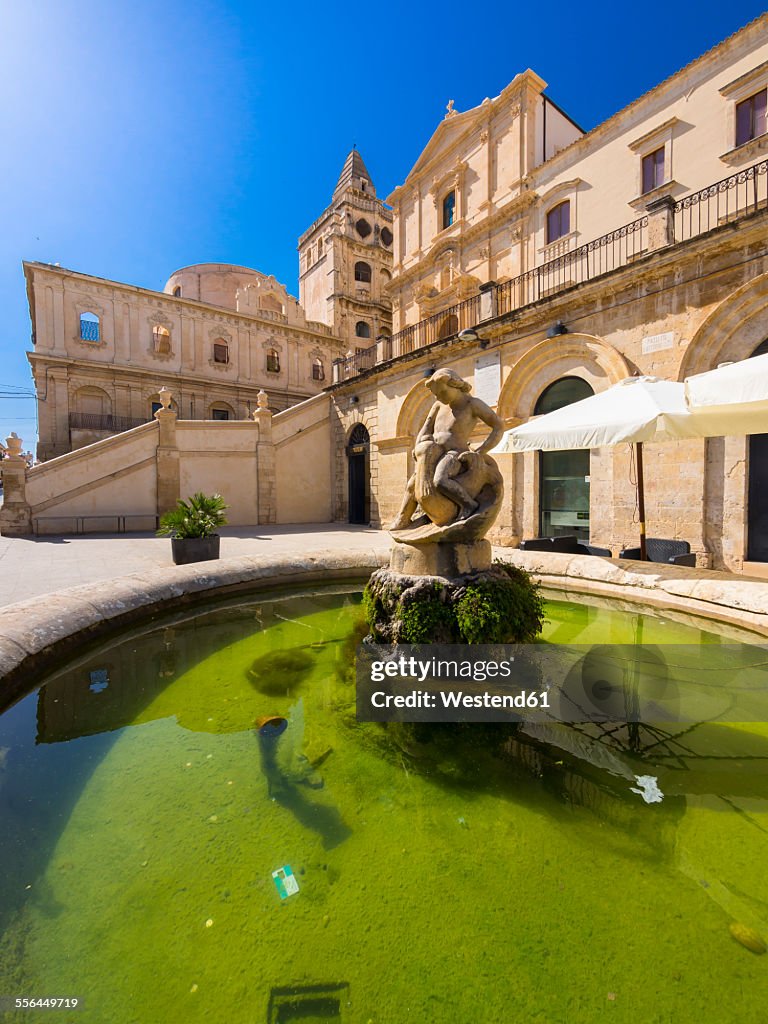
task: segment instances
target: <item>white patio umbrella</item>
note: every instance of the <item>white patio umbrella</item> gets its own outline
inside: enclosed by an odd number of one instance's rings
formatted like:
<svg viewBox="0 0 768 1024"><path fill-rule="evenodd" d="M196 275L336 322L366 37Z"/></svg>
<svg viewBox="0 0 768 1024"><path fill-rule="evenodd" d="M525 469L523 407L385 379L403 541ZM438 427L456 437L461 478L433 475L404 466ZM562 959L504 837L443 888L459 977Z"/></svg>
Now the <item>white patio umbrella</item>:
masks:
<svg viewBox="0 0 768 1024"><path fill-rule="evenodd" d="M768 432L768 354L722 365L713 370L687 378L685 382L685 394L687 407L706 436L739 436L748 434Z"/></svg>
<svg viewBox="0 0 768 1024"><path fill-rule="evenodd" d="M506 432L492 453L521 452L533 450L555 450L588 449L627 443L635 443L637 458L637 485L641 559L646 560L644 487L643 470L643 443L669 441L702 437L702 427L686 406L684 385L647 376L628 378L605 390L587 398L531 420Z"/></svg>

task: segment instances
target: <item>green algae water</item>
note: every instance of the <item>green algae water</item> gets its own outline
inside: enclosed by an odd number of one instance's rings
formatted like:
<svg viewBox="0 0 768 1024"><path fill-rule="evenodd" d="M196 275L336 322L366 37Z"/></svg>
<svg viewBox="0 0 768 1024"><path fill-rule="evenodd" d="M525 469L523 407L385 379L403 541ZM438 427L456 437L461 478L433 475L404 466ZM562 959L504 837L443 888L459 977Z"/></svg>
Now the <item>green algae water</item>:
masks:
<svg viewBox="0 0 768 1024"><path fill-rule="evenodd" d="M0 996L79 998L78 1011L8 1011L3 1019L133 1024L307 1024L337 1020L349 1024L528 1024L763 1022L768 1012L768 962L730 937L733 921L768 937L768 725L682 725L674 733L650 732L634 744L564 726L543 738L494 726L438 727L416 736L355 721L353 659L360 632L359 596L338 591L235 604L131 634L68 665L0 717ZM552 642L636 643L709 645L714 653L723 637L663 618L552 600L543 640ZM665 799L647 805L631 784L641 774L657 776ZM299 890L285 894L291 875Z"/></svg>

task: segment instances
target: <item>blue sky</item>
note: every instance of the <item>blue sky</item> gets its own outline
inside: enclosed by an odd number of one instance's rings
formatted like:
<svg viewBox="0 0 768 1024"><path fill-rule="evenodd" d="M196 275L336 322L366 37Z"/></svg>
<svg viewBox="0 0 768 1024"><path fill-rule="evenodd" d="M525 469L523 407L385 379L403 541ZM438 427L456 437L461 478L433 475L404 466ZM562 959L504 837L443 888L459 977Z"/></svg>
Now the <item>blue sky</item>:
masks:
<svg viewBox="0 0 768 1024"><path fill-rule="evenodd" d="M177 267L208 260L244 264L273 274L297 295L297 237L327 205L346 154L356 143L383 198L403 180L453 98L460 112L499 92L519 71L531 66L548 82L548 94L587 130L760 14L760 6L744 2L684 4L671 0L658 9L632 5L520 4L476 5L263 3L96 0L6 0L0 9L0 294L4 313L0 335L0 393L32 385L25 353L31 344L21 259L50 262L95 275L159 290ZM31 447L35 433L35 402L0 397L0 436L14 429Z"/></svg>

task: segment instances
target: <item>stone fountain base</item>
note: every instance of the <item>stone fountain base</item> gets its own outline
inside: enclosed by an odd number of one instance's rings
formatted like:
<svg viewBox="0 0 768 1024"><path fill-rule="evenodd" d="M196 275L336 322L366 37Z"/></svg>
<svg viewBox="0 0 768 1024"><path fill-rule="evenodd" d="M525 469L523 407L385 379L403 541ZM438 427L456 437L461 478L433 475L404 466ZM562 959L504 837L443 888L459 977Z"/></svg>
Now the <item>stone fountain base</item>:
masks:
<svg viewBox="0 0 768 1024"><path fill-rule="evenodd" d="M430 644L453 643L487 644L532 642L542 629L543 607L537 586L525 572L509 564L491 564L489 543L484 541L469 545L428 545L421 551L397 550L411 545L396 545L390 567L380 569L373 574L364 592L364 608L373 639L384 644ZM400 571L399 564L421 564L442 569L446 572ZM483 567L470 567L472 558ZM457 567L464 567L466 571L456 571ZM464 547L471 551L456 550Z"/></svg>
<svg viewBox="0 0 768 1024"><path fill-rule="evenodd" d="M415 576L435 576L453 579L468 574L487 571L492 567L492 551L490 543L486 540L479 540L463 543L448 542L440 543L418 543L395 540L391 555L390 568L394 572Z"/></svg>

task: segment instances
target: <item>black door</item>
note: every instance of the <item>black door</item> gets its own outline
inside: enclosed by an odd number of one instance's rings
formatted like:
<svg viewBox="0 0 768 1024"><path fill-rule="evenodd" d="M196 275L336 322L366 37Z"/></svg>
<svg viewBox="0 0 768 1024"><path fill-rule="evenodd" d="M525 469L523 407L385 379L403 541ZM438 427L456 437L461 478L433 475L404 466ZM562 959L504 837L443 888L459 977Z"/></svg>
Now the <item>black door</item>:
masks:
<svg viewBox="0 0 768 1024"><path fill-rule="evenodd" d="M749 479L748 502L748 545L747 560L754 561L768 562L768 434L756 434L749 437Z"/></svg>
<svg viewBox="0 0 768 1024"><path fill-rule="evenodd" d="M768 562L768 434L757 434L749 436L747 529L747 560L754 561ZM768 339L759 345L752 354L752 357L768 353Z"/></svg>
<svg viewBox="0 0 768 1024"><path fill-rule="evenodd" d="M368 461L370 442L369 433L363 424L357 423L351 432L346 451L348 462L348 520L350 524L367 524L370 520L368 497Z"/></svg>
<svg viewBox="0 0 768 1024"><path fill-rule="evenodd" d="M366 515L366 454L363 452L350 454L348 460L349 502L349 523L354 524L362 524L367 522Z"/></svg>

